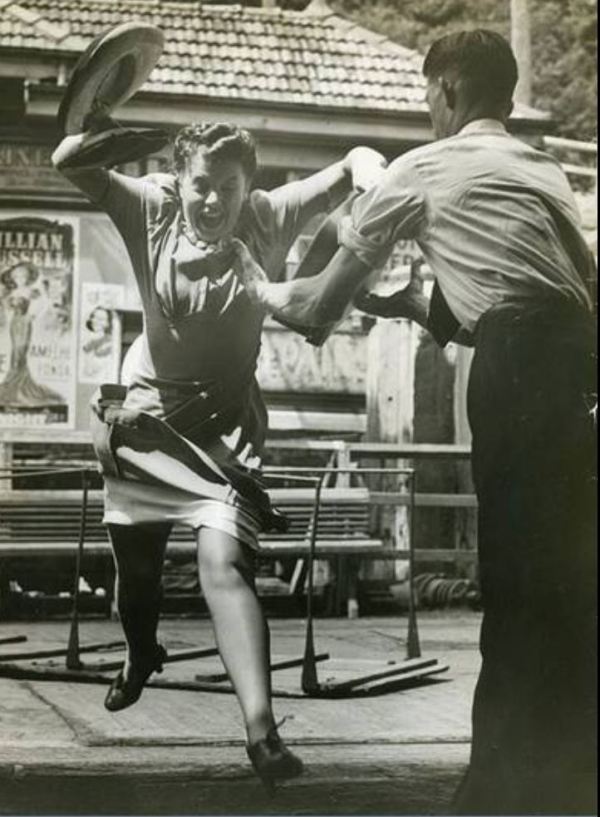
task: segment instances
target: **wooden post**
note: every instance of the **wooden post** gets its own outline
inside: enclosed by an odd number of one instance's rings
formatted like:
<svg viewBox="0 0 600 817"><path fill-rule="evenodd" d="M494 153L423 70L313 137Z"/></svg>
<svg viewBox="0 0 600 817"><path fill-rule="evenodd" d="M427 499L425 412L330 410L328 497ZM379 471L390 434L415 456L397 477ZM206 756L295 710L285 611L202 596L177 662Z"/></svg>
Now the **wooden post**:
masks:
<svg viewBox="0 0 600 817"><path fill-rule="evenodd" d="M416 350L416 333L417 327L407 320L377 320L368 337L367 400L367 439L371 441L392 442L407 442L412 440L414 400L414 362Z"/></svg>
<svg viewBox="0 0 600 817"><path fill-rule="evenodd" d="M12 490L12 480L8 475L8 471L3 469L8 469L12 467L13 457L13 450L11 442L0 441L0 477L0 493ZM0 559L0 619L7 615L10 609L10 573L4 568L9 564L9 560Z"/></svg>
<svg viewBox="0 0 600 817"><path fill-rule="evenodd" d="M0 491L8 491L12 489L12 479L7 476L8 470L12 467L13 461L13 444L10 442L0 441L0 471L2 478L0 481Z"/></svg>
<svg viewBox="0 0 600 817"><path fill-rule="evenodd" d="M336 463L338 468L343 469L347 469L351 467L351 460L349 448L345 443L342 443L336 451ZM350 487L351 481L351 476L350 472L346 470L337 475L336 487Z"/></svg>
<svg viewBox="0 0 600 817"><path fill-rule="evenodd" d="M510 8L511 28L511 44L518 65L519 77L514 96L515 101L527 105L531 105L531 42L528 0L511 0Z"/></svg>
<svg viewBox="0 0 600 817"><path fill-rule="evenodd" d="M456 350L454 393L454 410L455 444L471 444L471 432L467 415L467 386L470 367L473 355L473 349L458 346ZM456 509L455 538L455 546L457 550L464 550L475 551L477 546L477 510L472 508ZM457 491L464 493L471 493L474 489L471 473L471 463L467 462L456 462L457 474ZM469 563L465 569L470 579L475 579L477 569L475 564Z"/></svg>
<svg viewBox="0 0 600 817"><path fill-rule="evenodd" d="M349 619L357 618L359 614L358 595L358 585L359 559L340 557L336 561L336 582L339 599L345 602L346 614ZM337 467L341 469L347 469L351 467L351 458L348 446L343 442L336 452ZM347 470L340 473L337 477L336 487L351 487L351 473Z"/></svg>
<svg viewBox="0 0 600 817"><path fill-rule="evenodd" d="M367 393L367 440L385 442L410 442L413 435L414 398L414 368L420 327L406 320L377 320L368 337ZM407 508L383 508L382 523L384 529L389 528L395 548L404 549L408 547L409 529ZM397 561L390 564L374 564L368 573L374 578L394 579L402 575L403 566L401 562Z"/></svg>

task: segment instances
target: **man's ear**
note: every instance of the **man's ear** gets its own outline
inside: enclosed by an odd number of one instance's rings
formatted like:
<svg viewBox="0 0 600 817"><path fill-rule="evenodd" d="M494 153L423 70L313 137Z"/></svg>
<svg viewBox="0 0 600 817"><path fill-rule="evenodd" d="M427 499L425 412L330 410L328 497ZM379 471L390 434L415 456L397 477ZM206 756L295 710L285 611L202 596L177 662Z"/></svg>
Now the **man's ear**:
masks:
<svg viewBox="0 0 600 817"><path fill-rule="evenodd" d="M442 91L444 95L445 101L447 106L450 110L454 110L456 106L456 101L457 97L456 90L453 83L446 78L442 77L440 82Z"/></svg>

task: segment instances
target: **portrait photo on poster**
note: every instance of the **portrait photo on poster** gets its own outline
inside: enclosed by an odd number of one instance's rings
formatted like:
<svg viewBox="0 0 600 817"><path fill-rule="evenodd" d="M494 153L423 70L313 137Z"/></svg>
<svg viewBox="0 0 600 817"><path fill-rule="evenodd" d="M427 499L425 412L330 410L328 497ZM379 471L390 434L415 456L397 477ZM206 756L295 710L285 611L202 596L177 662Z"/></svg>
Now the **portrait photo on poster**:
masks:
<svg viewBox="0 0 600 817"><path fill-rule="evenodd" d="M81 289L81 300L78 351L78 383L98 384L109 382L117 382L120 359L121 333L121 324L118 311L122 306L124 294L123 285L91 282L83 282Z"/></svg>

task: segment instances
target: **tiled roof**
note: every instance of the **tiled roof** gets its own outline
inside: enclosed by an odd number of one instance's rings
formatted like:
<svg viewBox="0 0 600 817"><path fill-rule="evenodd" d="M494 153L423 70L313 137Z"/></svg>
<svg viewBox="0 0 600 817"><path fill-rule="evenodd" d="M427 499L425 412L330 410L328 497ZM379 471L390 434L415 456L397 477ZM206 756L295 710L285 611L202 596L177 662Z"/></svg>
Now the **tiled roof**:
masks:
<svg viewBox="0 0 600 817"><path fill-rule="evenodd" d="M53 53L76 54L82 51L96 35L117 24L131 20L155 24L165 33L166 47L160 61L142 90L215 98L238 98L263 102L371 110L425 111L424 82L420 72L421 56L332 13L321 0L316 0L302 12L236 6L203 5L199 2L163 2L159 0L0 0L0 48L16 48L23 52L32 49Z"/></svg>

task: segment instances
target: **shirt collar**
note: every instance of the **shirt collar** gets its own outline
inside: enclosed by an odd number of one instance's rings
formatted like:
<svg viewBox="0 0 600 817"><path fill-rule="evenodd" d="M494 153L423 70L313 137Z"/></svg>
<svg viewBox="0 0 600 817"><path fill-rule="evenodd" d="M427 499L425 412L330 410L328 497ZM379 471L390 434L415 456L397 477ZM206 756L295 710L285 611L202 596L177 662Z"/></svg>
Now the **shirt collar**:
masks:
<svg viewBox="0 0 600 817"><path fill-rule="evenodd" d="M480 118L472 121L466 124L458 133L460 135L464 135L486 133L507 134L507 130L502 122L498 120L490 118Z"/></svg>

